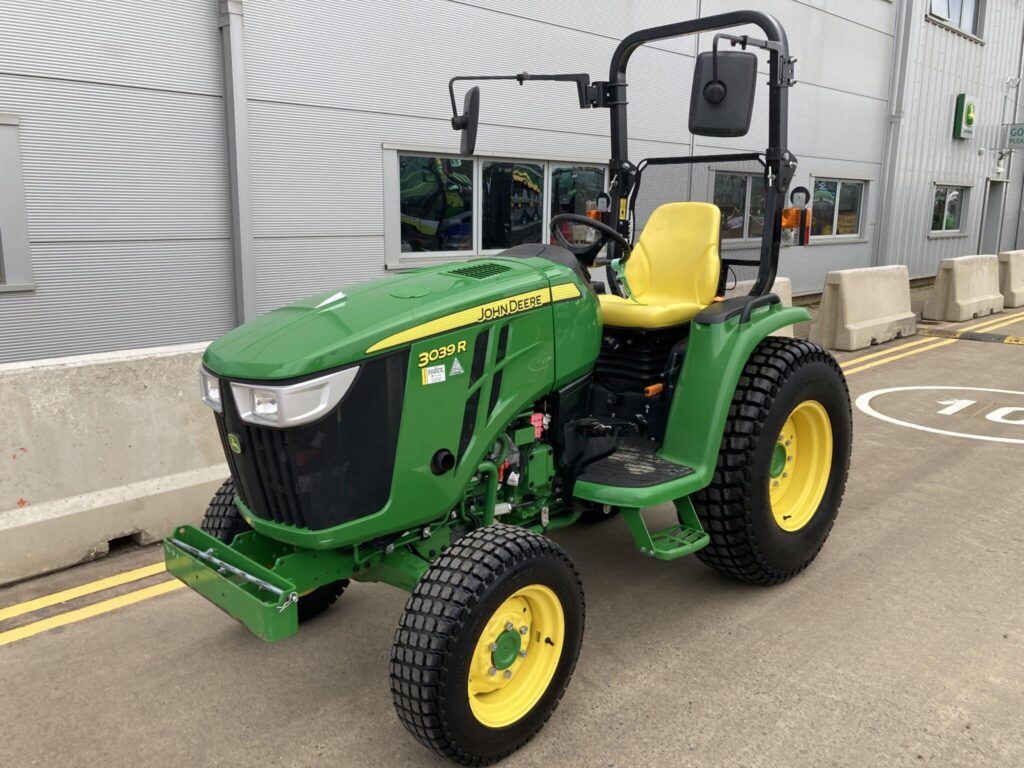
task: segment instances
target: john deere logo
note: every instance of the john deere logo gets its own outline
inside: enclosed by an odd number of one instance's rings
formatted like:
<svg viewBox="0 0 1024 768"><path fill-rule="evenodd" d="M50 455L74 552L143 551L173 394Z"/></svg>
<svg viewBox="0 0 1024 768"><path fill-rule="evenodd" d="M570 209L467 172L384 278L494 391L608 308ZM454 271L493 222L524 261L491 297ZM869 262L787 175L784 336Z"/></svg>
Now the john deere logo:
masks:
<svg viewBox="0 0 1024 768"><path fill-rule="evenodd" d="M227 437L228 439L228 444L232 452L238 454L242 454L242 447L239 436L233 433L229 433Z"/></svg>
<svg viewBox="0 0 1024 768"><path fill-rule="evenodd" d="M972 127L975 123L976 107L974 103L968 103L966 106L964 122L968 127Z"/></svg>

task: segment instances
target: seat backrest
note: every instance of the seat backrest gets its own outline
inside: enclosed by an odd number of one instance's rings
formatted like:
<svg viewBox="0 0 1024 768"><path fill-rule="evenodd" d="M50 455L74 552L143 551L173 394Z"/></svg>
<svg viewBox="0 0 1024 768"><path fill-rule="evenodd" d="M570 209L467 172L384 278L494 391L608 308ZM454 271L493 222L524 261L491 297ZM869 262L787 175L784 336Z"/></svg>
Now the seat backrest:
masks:
<svg viewBox="0 0 1024 768"><path fill-rule="evenodd" d="M624 268L631 295L643 304L691 303L707 306L714 300L718 285L720 266L719 248L721 212L715 204L697 202L678 202L661 205L651 214Z"/></svg>

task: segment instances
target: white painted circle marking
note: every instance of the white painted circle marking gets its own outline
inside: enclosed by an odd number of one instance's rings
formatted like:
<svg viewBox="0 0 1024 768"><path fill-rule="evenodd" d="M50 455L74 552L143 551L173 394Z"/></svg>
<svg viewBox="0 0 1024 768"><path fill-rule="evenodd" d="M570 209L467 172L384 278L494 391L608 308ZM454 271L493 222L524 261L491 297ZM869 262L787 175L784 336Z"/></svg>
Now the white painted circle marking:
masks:
<svg viewBox="0 0 1024 768"><path fill-rule="evenodd" d="M866 393L858 397L855 402L857 408L864 413L889 423L931 433L977 440L1016 444L1024 444L1024 438L1014 438L979 435L936 428L913 423L880 413L872 407L871 402L875 397L895 392L910 391L967 391L1017 395L1024 397L1024 392L1013 390L973 387L941 386L905 386L885 388Z"/></svg>

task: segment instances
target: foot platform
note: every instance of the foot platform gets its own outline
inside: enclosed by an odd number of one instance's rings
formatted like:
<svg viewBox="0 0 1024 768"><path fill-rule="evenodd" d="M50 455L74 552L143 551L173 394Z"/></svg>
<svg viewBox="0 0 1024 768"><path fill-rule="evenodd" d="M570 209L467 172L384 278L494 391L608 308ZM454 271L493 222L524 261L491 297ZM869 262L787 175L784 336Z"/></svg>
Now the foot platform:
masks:
<svg viewBox="0 0 1024 768"><path fill-rule="evenodd" d="M709 543L709 535L704 531L688 498L676 500L677 515L681 523L662 530L650 532L639 509L633 508L622 509L622 514L638 548L642 553L660 560L673 560L700 550Z"/></svg>

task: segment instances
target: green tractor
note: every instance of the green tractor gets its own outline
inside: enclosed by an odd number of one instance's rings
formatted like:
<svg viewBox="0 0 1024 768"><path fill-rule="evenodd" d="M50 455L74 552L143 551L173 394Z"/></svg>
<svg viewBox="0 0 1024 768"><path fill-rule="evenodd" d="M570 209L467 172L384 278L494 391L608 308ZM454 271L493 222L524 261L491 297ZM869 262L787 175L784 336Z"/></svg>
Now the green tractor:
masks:
<svg viewBox="0 0 1024 768"><path fill-rule="evenodd" d="M666 561L692 554L721 573L762 586L784 582L810 565L831 530L843 494L851 451L851 415L846 381L833 358L817 345L769 334L810 317L804 308L784 308L772 293L783 229L807 223L804 211L783 206L797 160L786 147L788 90L795 82L785 32L776 20L759 12L736 12L635 32L617 46L607 82L590 82L588 75L515 75L507 79L574 82L581 108L610 110L609 188L593 213L559 213L549 221L557 244L525 244L493 256L421 269L304 300L245 324L209 345L201 373L202 398L213 410L232 475L210 503L200 529L183 524L164 543L168 571L267 641L282 640L335 602L352 581L381 581L411 592L392 644L390 686L399 719L420 742L440 754L470 766L496 762L526 743L552 715L574 671L584 632L584 598L579 576L567 553L544 534L573 524L621 515L640 555ZM767 151L628 160L625 71L631 54L644 42L715 31L714 48L696 58L689 118L690 133L714 138L743 136L750 128L760 56L768 54ZM686 202L686 193L729 162L756 169L765 191L759 259L732 263L720 256L721 212L708 202ZM454 82L448 86L464 156L473 154L479 114L479 89L469 89L463 114L455 108ZM751 294L722 300L726 274L736 263L758 271ZM677 198L650 203L651 194L666 187L648 177L666 169L685 180ZM653 531L642 511L671 501L678 515L673 525ZM759 26L767 39L717 32L745 25ZM605 265L610 292L591 281L589 269ZM567 241L566 222L597 234Z"/></svg>

